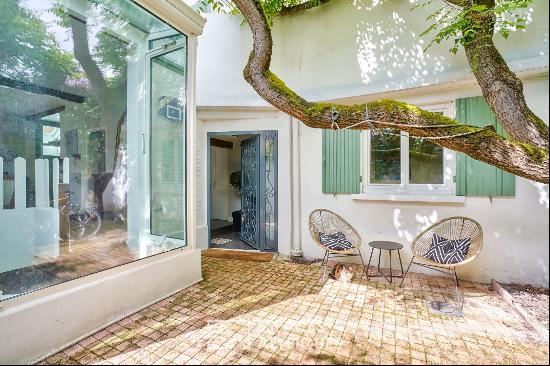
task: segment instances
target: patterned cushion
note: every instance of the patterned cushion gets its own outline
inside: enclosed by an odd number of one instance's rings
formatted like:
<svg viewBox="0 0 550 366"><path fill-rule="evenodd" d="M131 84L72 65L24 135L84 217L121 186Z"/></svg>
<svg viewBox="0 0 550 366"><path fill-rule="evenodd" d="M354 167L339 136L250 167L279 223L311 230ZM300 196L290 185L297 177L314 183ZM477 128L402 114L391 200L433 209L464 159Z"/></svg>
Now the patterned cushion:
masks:
<svg viewBox="0 0 550 366"><path fill-rule="evenodd" d="M353 248L353 245L346 239L345 235L341 232L335 232L337 233L330 234L324 233L320 233L320 242L326 247L331 250L339 251L343 251L348 250Z"/></svg>
<svg viewBox="0 0 550 366"><path fill-rule="evenodd" d="M426 254L426 258L438 263L445 264L456 264L465 260L468 253L471 241L471 238L460 239L458 240L449 240L434 234L432 238L432 242Z"/></svg>

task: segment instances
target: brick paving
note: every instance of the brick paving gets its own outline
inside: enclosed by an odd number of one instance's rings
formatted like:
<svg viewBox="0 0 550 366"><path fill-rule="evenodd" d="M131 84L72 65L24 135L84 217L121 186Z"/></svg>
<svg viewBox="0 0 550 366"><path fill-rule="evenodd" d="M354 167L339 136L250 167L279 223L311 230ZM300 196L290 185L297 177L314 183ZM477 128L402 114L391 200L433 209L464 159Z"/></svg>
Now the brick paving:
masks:
<svg viewBox="0 0 550 366"><path fill-rule="evenodd" d="M323 278L323 271L319 266L276 261L265 263L214 258L203 258L204 281L114 324L45 360L42 364L396 364L549 364L548 346L530 329L485 285L467 282L462 283L465 296L464 317L445 316L428 312L425 300L453 300L454 288L450 279L414 274L408 278L403 289L379 279L368 281L358 274L350 285Z"/></svg>

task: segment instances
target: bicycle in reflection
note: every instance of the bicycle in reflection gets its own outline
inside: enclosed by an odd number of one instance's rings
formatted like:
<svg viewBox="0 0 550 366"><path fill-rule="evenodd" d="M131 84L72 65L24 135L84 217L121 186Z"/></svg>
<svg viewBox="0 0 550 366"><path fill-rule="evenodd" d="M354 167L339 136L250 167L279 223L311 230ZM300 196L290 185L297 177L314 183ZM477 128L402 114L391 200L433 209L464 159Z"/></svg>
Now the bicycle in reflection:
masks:
<svg viewBox="0 0 550 366"><path fill-rule="evenodd" d="M91 238L97 235L102 225L102 221L94 195L92 191L88 191L83 207L77 203L71 202L70 197L71 192L67 192L65 201L66 205L61 208L61 212L67 210L69 219L69 231L71 239L80 239Z"/></svg>

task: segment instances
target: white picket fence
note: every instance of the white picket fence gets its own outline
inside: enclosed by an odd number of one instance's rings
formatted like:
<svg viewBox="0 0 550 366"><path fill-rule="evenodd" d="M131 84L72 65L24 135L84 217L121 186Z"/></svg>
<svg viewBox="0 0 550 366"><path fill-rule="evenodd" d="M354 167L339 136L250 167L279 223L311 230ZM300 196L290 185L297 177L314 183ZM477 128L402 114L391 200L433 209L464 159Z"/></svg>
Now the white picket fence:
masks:
<svg viewBox="0 0 550 366"><path fill-rule="evenodd" d="M56 158L52 160L52 177L50 181L50 161L46 159L38 159L34 160L35 184L35 207L27 207L27 186L26 182L27 170L27 162L23 157L17 157L14 162L14 172L13 179L4 181L3 173L0 179L0 272L26 267L35 264L36 257L51 258L59 256L59 218L58 199L59 191L58 187L59 183L69 184L69 158L64 158L61 162L63 169L61 178L60 173L60 160ZM13 196L15 206L11 209L4 209L5 198L11 201ZM4 161L0 157L0 172L4 172ZM53 198L49 193L53 191Z"/></svg>
<svg viewBox="0 0 550 366"><path fill-rule="evenodd" d="M57 185L60 183L69 184L69 158L62 159L63 174L60 178L60 160L55 157L52 161L52 176L51 184L54 185L52 191L54 196L50 198L50 171L49 167L50 161L47 159L37 159L34 161L35 181L35 208L50 207L50 203L53 198L53 207L58 208L58 190ZM14 175L12 192L14 192L15 209L27 208L27 189L26 185L27 165L26 159L18 156L14 161ZM3 175L0 180L0 210L2 210L7 202L4 202L5 199L4 190L8 188L4 181ZM0 156L0 172L3 172L3 160Z"/></svg>

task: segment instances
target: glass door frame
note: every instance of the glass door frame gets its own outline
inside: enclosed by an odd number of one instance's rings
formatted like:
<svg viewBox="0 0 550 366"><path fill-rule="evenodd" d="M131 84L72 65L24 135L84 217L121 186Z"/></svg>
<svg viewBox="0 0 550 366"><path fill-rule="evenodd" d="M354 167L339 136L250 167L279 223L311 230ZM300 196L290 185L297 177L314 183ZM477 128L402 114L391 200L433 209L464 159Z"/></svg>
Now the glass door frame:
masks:
<svg viewBox="0 0 550 366"><path fill-rule="evenodd" d="M278 253L278 193L279 189L278 174L279 165L278 162L279 130L256 130L254 131L212 131L206 133L206 157L207 200L206 205L208 236L208 243L207 248L210 248L211 242L211 207L212 203L211 186L211 144L210 139L219 136L232 136L257 135L259 142L259 147L258 151L259 155L259 187L260 195L258 195L259 223L259 231L260 239L258 245L262 248L258 251L271 252ZM265 225L266 220L265 213L265 204L259 201L265 201L265 188L266 184L265 169L265 141L266 134L274 134L275 147L274 162L275 167L274 178L275 185L274 200L274 230L273 247L268 250L263 250L265 243L266 230Z"/></svg>
<svg viewBox="0 0 550 366"><path fill-rule="evenodd" d="M189 105L188 101L189 89L189 58L188 35L182 34L185 38L179 41L163 45L148 51L145 56L145 106L144 131L141 135L141 140L142 151L144 158L144 172L145 190L144 198L146 218L144 230L147 242L154 245L158 245L168 240L178 248L188 247L189 241L188 206L188 181L187 177L188 159L188 148L187 140L189 132L188 125L189 116L188 109ZM152 60L156 57L169 53L183 48L186 52L185 69L185 94L186 98L184 107L185 119L183 122L184 126L183 154L184 154L183 165L184 178L183 201L184 237L186 239L180 239L164 236L152 234L152 222L151 191L152 187L151 178L151 160L152 116L152 72L151 74Z"/></svg>

